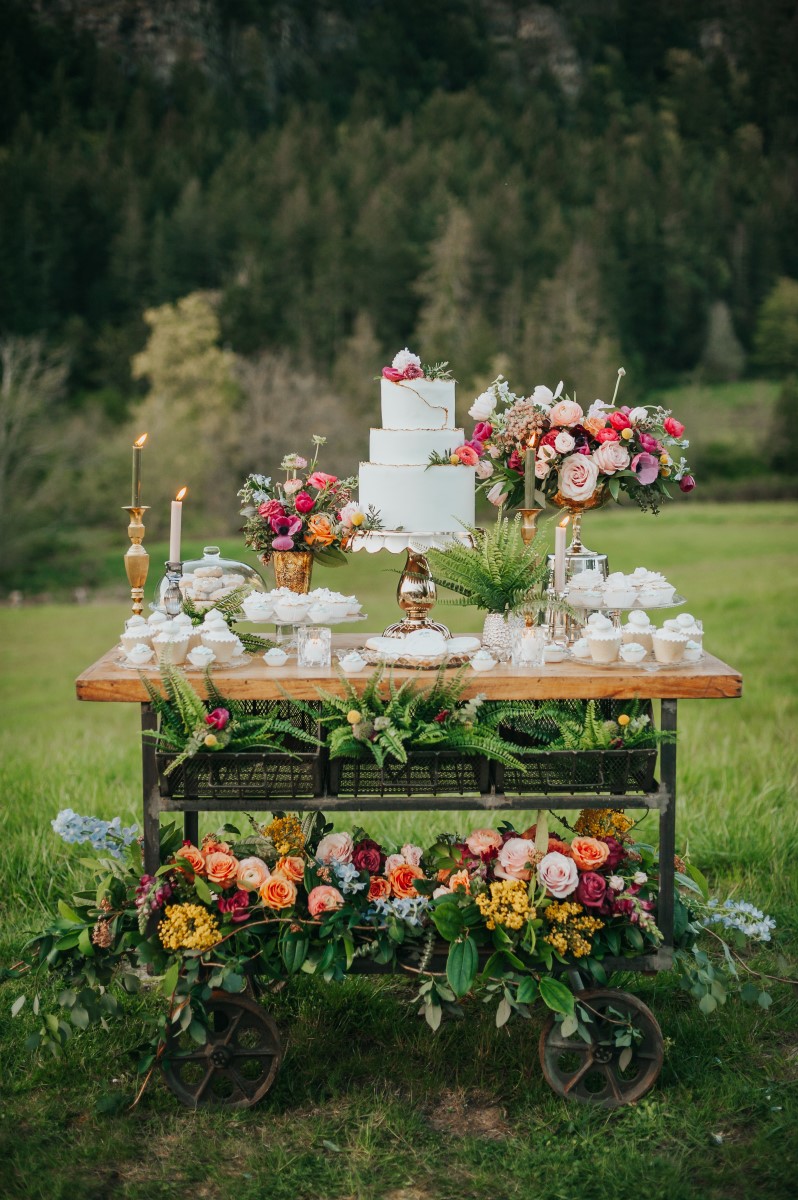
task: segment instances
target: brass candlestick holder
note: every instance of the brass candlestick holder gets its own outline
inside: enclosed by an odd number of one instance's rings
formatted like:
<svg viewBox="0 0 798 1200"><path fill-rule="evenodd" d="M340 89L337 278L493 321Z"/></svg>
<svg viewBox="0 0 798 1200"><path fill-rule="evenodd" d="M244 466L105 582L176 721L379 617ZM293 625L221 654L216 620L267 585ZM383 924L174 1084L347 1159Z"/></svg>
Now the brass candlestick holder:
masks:
<svg viewBox="0 0 798 1200"><path fill-rule="evenodd" d="M142 544L145 534L145 527L142 520L143 514L149 510L149 506L123 506L123 510L129 514L128 534L131 544L124 557L125 568L131 591L132 611L134 615L142 615L144 591L149 567L149 556Z"/></svg>
<svg viewBox="0 0 798 1200"><path fill-rule="evenodd" d="M521 535L524 544L528 546L533 542L537 534L537 522L539 517L544 510L536 507L534 508L521 508L518 510L522 516Z"/></svg>

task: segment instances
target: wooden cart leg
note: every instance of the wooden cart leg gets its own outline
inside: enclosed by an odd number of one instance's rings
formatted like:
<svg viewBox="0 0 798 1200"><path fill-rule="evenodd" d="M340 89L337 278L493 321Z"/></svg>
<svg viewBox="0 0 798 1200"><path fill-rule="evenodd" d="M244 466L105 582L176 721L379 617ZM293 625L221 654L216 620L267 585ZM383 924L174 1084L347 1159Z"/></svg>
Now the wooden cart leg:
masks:
<svg viewBox="0 0 798 1200"><path fill-rule="evenodd" d="M154 875L160 865L160 791L156 761L154 740L149 736L143 736L155 732L157 728L157 716L150 703L142 703L141 707L142 759L144 869L145 873Z"/></svg>
<svg viewBox="0 0 798 1200"><path fill-rule="evenodd" d="M674 741L662 745L660 753L661 771L661 781L665 790L664 805L660 812L659 848L660 877L657 922L664 938L663 949L673 948L675 873L674 859L675 851L676 788L677 747ZM661 730L677 733L677 700L664 698L661 702Z"/></svg>

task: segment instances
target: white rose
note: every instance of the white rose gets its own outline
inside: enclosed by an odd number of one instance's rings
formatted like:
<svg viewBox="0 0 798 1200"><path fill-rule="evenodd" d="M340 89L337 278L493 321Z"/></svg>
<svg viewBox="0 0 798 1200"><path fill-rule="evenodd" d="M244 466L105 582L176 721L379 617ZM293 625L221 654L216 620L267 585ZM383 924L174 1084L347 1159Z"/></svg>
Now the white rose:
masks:
<svg viewBox="0 0 798 1200"><path fill-rule="evenodd" d="M630 421L633 425L645 423L648 420L649 416L648 410L644 407L635 407L627 414Z"/></svg>
<svg viewBox="0 0 798 1200"><path fill-rule="evenodd" d="M623 878L617 875L611 875L608 881L608 885L610 889L616 892L622 892L625 886L625 882Z"/></svg>
<svg viewBox="0 0 798 1200"><path fill-rule="evenodd" d="M546 444L539 447L537 454L538 459L545 463L550 463L556 456L557 452L550 444Z"/></svg>
<svg viewBox="0 0 798 1200"><path fill-rule="evenodd" d="M537 872L538 880L548 893L558 899L563 899L574 891L578 885L579 879L579 872L573 859L555 851L545 855L538 865Z"/></svg>
<svg viewBox="0 0 798 1200"><path fill-rule="evenodd" d="M634 874L633 879L634 884L641 886L647 882L648 878L647 873L639 871Z"/></svg>
<svg viewBox="0 0 798 1200"><path fill-rule="evenodd" d="M590 499L595 493L599 469L598 465L591 456L575 453L565 460L559 472L559 489L563 497L570 500L581 502Z"/></svg>
<svg viewBox="0 0 798 1200"><path fill-rule="evenodd" d="M351 836L346 832L329 834L320 841L316 853L316 858L319 863L330 866L332 863L347 864L351 862L354 848Z"/></svg>
<svg viewBox="0 0 798 1200"><path fill-rule="evenodd" d="M468 411L470 416L476 421L483 421L488 419L493 413L496 407L496 398L492 391L485 391L477 397Z"/></svg>
<svg viewBox="0 0 798 1200"><path fill-rule="evenodd" d="M399 352L394 358L392 362L392 367L397 370L404 372L408 366L413 365L421 369L421 361L418 356L410 352L408 348L403 349L405 350Z"/></svg>
<svg viewBox="0 0 798 1200"><path fill-rule="evenodd" d="M557 436L554 444L554 448L558 453L565 454L570 453L574 448L576 443L572 435L563 430Z"/></svg>
<svg viewBox="0 0 798 1200"><path fill-rule="evenodd" d="M497 507L501 506L507 500L507 494L503 489L503 482L499 481L488 491L487 496L488 501Z"/></svg>
<svg viewBox="0 0 798 1200"><path fill-rule="evenodd" d="M538 459L535 463L535 475L537 479L542 480L548 478L552 468L548 462Z"/></svg>
<svg viewBox="0 0 798 1200"><path fill-rule="evenodd" d="M494 472L494 468L491 462L484 458L479 460L475 468L477 477L481 479L486 479L491 477Z"/></svg>
<svg viewBox="0 0 798 1200"><path fill-rule="evenodd" d="M529 398L530 402L537 404L541 406L550 407L559 397L562 391L564 381L560 381L555 391L553 391L545 385L537 385Z"/></svg>
<svg viewBox="0 0 798 1200"><path fill-rule="evenodd" d="M422 847L413 844L407 843L401 847L401 853L406 863L412 866L419 867L423 851Z"/></svg>
<svg viewBox="0 0 798 1200"><path fill-rule="evenodd" d="M593 457L600 470L603 474L610 475L616 471L626 469L630 461L629 451L619 442L605 442L594 452Z"/></svg>

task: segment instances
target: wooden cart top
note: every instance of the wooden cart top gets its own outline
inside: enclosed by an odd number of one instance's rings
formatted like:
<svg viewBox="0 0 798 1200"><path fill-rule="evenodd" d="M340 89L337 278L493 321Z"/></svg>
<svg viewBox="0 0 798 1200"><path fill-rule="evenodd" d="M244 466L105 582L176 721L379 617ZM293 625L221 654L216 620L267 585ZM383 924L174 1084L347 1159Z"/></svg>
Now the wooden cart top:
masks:
<svg viewBox="0 0 798 1200"><path fill-rule="evenodd" d="M737 698L742 693L742 677L736 670L709 654L695 664L646 670L633 666L602 667L570 661L529 670L502 664L485 674L470 671L464 696L482 694L488 699L628 699ZM287 696L305 700L317 700L317 687L340 693L343 687L335 669L300 669L292 659L282 668L268 668L259 656L252 656L249 664L232 670L216 669L213 676L220 691L232 699L281 699ZM122 665L122 651L116 646L76 678L76 690L79 701L141 703L148 698L137 672ZM368 635L333 636L333 653L362 645ZM416 675L432 677L433 672L396 668L393 675L397 681ZM189 677L198 691L202 692L202 672L190 672ZM370 675L369 669L349 677L356 687ZM151 679L158 680L158 670L145 671Z"/></svg>

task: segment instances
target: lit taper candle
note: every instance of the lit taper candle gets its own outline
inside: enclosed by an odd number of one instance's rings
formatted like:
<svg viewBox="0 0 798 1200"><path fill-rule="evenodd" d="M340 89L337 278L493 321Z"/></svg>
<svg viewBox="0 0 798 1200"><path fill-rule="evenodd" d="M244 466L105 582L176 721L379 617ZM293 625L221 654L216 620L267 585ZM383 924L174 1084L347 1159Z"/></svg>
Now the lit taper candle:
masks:
<svg viewBox="0 0 798 1200"><path fill-rule="evenodd" d="M557 596L561 596L565 588L566 576L566 536L567 526L570 520L570 516L566 516L555 528L554 588Z"/></svg>
<svg viewBox="0 0 798 1200"><path fill-rule="evenodd" d="M133 443L132 452L132 484L131 507L141 507L141 464L142 450L147 439L147 433L145 432Z"/></svg>
<svg viewBox="0 0 798 1200"><path fill-rule="evenodd" d="M182 502L187 492L187 488L183 487L177 494L175 500L171 502L171 515L169 557L169 562L181 562L181 556Z"/></svg>

